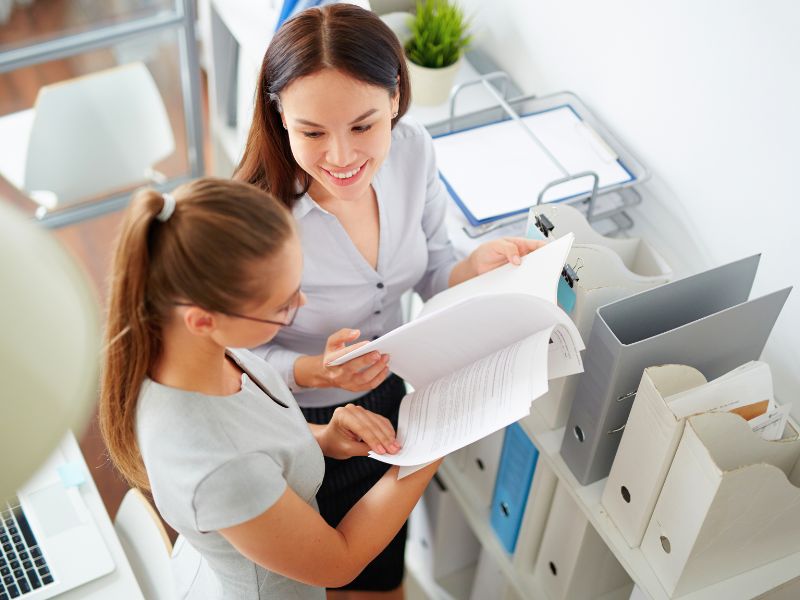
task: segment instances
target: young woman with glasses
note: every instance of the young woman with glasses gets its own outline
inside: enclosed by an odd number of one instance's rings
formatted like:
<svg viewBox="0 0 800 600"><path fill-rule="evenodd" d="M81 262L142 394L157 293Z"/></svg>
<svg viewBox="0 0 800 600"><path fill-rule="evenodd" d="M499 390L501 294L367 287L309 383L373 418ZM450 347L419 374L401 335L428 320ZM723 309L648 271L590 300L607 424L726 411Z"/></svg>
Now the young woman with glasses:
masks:
<svg viewBox="0 0 800 600"><path fill-rule="evenodd" d="M201 553L202 563L177 592L179 598L256 600L266 598L324 599L324 586L340 586L352 580L397 534L434 472L436 464L398 481L396 467L389 470L334 528L319 515L315 497L324 476L323 455L339 459L400 450L388 419L353 405L340 408L326 425L308 425L285 382L268 364L243 348L265 344L293 320L306 299L300 287L303 260L300 242L289 212L268 194L244 183L206 178L181 186L171 195L148 190L137 194L128 210L114 253L100 407L100 426L113 462L133 486L150 491L161 516Z"/></svg>

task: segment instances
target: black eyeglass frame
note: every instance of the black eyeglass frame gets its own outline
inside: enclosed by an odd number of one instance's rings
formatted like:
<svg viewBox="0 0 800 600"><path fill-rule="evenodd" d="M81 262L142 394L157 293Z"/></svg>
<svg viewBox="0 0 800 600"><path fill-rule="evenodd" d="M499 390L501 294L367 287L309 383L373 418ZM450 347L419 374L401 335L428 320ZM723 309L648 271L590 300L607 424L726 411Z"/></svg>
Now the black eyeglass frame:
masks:
<svg viewBox="0 0 800 600"><path fill-rule="evenodd" d="M302 290L298 289L295 295L295 301L290 309L295 310L288 322L279 321L248 316L237 313L221 311L213 311L230 317L239 318L256 322L278 325L285 327L290 327L294 322L300 307L299 298ZM193 303L175 302L174 306L198 306Z"/></svg>

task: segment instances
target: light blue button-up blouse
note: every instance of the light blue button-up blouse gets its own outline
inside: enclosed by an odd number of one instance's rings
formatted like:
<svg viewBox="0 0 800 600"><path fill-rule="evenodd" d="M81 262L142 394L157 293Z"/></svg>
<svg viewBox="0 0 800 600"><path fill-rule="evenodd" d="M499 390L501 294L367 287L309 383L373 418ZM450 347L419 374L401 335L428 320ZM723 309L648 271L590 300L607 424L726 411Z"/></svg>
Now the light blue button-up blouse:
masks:
<svg viewBox="0 0 800 600"><path fill-rule="evenodd" d="M292 390L301 406L320 407L344 403L364 394L335 388L318 389L298 387L293 376L293 365L298 356L322 354L329 335L342 328L360 329L362 340L374 339L402 324L401 296L413 287L425 300L447 287L450 273L457 259L447 233L444 220L449 196L438 175L432 139L423 126L408 118L402 118L393 129L389 154L373 179L379 210L380 233L377 269L373 269L361 254L335 216L322 208L307 194L298 200L293 209L301 239L304 256L304 270L301 287L309 300L300 310L293 325L282 329L272 342L254 350L278 371Z"/></svg>

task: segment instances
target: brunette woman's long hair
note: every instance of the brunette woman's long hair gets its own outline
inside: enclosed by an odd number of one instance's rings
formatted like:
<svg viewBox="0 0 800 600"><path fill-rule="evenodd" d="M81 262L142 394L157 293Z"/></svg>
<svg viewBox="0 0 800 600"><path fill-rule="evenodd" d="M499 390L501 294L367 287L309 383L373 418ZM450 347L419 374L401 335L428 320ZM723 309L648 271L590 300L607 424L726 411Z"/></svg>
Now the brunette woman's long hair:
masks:
<svg viewBox="0 0 800 600"><path fill-rule="evenodd" d="M142 383L158 358L162 345L162 326L177 302L190 302L211 311L235 312L248 300L261 298L270 289L267 281L249 276L256 262L277 254L294 234L291 216L282 205L263 191L244 183L221 179L203 178L176 188L173 195L176 201L173 214L163 222L156 217L165 205L163 194L153 190L140 191L134 198L129 208L116 244L112 267L99 412L100 429L113 463L132 486L147 490L149 483L138 447L135 430L137 402Z"/></svg>
<svg viewBox="0 0 800 600"><path fill-rule="evenodd" d="M283 128L280 112L280 93L295 80L327 68L336 69L362 82L384 88L392 98L399 88L398 114L392 120L392 128L406 112L410 99L408 73L402 48L397 37L383 21L372 12L347 3L341 3L306 10L286 22L276 33L267 50L261 67L256 91L254 113L243 157L234 174L236 179L250 183L270 192L288 207L308 191L312 178L298 166L292 153L287 132Z"/></svg>

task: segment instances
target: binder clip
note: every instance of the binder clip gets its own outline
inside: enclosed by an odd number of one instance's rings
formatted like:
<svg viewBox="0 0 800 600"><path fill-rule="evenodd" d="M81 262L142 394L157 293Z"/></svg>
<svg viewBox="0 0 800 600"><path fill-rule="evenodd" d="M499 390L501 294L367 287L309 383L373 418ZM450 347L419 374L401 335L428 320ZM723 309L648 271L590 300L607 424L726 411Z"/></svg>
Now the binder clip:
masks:
<svg viewBox="0 0 800 600"><path fill-rule="evenodd" d="M562 271L558 284L557 293L557 301L559 306L569 314L573 311L576 301L576 292L573 288L579 279L576 272L581 268L576 266L575 268L566 263Z"/></svg>
<svg viewBox="0 0 800 600"><path fill-rule="evenodd" d="M574 288L575 283L580 280L577 274L577 270L572 267L568 264L566 264L562 270L562 277L570 288Z"/></svg>
<svg viewBox="0 0 800 600"><path fill-rule="evenodd" d="M554 226L550 220L546 216L542 214L535 215L535 225L542 233L547 239L550 235L550 232L554 230Z"/></svg>

